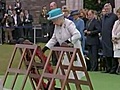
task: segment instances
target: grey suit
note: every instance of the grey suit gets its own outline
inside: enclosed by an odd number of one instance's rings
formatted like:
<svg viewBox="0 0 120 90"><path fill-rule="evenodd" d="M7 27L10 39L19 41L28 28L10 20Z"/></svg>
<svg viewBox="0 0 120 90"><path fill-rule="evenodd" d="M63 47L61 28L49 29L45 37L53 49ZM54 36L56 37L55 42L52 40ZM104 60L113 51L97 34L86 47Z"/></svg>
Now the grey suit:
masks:
<svg viewBox="0 0 120 90"><path fill-rule="evenodd" d="M89 20L86 25L86 30L90 31L90 34L87 34L86 37L86 44L88 49L90 61L91 66L90 64L91 67L92 72L93 71L97 71L98 69L98 50L99 46L98 48L99 42L99 37L98 33L100 33L101 27L99 21L98 23L98 19L97 21L94 17L94 19L89 22Z"/></svg>

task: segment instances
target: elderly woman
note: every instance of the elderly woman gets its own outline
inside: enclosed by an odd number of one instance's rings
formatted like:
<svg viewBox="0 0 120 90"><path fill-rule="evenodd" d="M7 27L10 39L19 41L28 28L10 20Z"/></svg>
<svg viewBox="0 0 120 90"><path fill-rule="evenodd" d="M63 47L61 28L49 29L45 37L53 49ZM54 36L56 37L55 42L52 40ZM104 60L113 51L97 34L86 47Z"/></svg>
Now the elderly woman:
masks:
<svg viewBox="0 0 120 90"><path fill-rule="evenodd" d="M48 49L51 49L57 42L61 45L63 45L67 43L67 42L71 42L74 46L76 48L80 48L81 54L83 55L82 51L81 44L80 40L81 36L80 32L77 30L75 24L71 21L65 18L64 17L64 16L61 9L59 8L55 8L57 9L54 9L47 13L49 14L48 20L52 20L53 24L55 24L54 32L52 37L45 46L42 51L44 52ZM76 60L78 61L74 61L74 64L80 65L81 64L80 60ZM66 64L67 64L68 61L62 61Z"/></svg>
<svg viewBox="0 0 120 90"><path fill-rule="evenodd" d="M85 26L84 22L79 16L80 13L79 10L74 10L71 12L71 16L73 16L73 22L75 23L76 27L80 33L81 35L81 43L83 52L84 52L85 46L85 39L84 32Z"/></svg>
<svg viewBox="0 0 120 90"><path fill-rule="evenodd" d="M54 32L52 37L48 42L43 49L43 51L47 51L45 50L52 48L58 41L61 46L63 44L66 43L67 40L67 43L69 38L73 44L78 43L76 42L80 41L81 34L80 33L76 28L75 24L71 21L65 18L64 17L64 16L61 9L59 8L55 9L54 9L47 13L49 14L48 20L52 20L53 24L55 24Z"/></svg>
<svg viewBox="0 0 120 90"><path fill-rule="evenodd" d="M117 58L118 58L119 65L118 66L118 73L120 73L120 8L119 8L116 13L118 17L118 19L119 20L115 21L112 32L112 38L114 50L114 57Z"/></svg>

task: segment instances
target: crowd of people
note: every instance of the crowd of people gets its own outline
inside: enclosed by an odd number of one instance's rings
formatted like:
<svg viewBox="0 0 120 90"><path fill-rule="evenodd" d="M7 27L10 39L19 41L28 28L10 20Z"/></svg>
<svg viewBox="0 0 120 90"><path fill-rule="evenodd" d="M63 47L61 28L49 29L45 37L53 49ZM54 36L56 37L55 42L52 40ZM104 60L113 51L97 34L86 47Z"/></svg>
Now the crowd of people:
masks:
<svg viewBox="0 0 120 90"><path fill-rule="evenodd" d="M99 50L102 54L102 59L104 59L105 63L105 73L116 74L118 74L120 70L120 66L118 63L120 62L119 59L120 55L119 54L119 31L120 33L119 27L120 25L115 23L119 23L120 19L119 13L120 15L120 10L119 8L115 14L113 11L113 9L110 3L106 3L105 5L104 3L102 10L98 13L97 11L93 10L84 9L78 10L69 10L67 6L63 6L61 9L64 15L65 21L67 20L65 19L72 21L75 25L80 34L79 39L81 42L82 50L84 55L88 54L87 55L90 61L90 65L89 70L92 71L98 71L98 62L99 54L98 56ZM58 37L60 33L59 30L60 29L62 28L63 24L60 23L63 18L60 17L60 19L53 18L51 21L55 24L55 30L53 35L49 42L46 45L44 49L43 47L43 51L45 51L56 44L56 43L60 43L59 44L58 46L62 44L63 42L69 41L66 39L61 42L61 40L58 40L62 37ZM57 27L58 29L59 34L58 35L56 31ZM64 28L66 28L65 25ZM65 35L65 30L64 33ZM63 33L62 35L64 36ZM87 49L87 53L86 51ZM49 22L48 23L49 25ZM61 32L62 34L62 31ZM115 33L116 32L118 33Z"/></svg>
<svg viewBox="0 0 120 90"><path fill-rule="evenodd" d="M21 0L16 0L14 4L14 6L10 5L6 5L6 9L5 14L4 14L0 24L1 24L2 29L1 27L2 30L3 28L4 37L3 35L4 39L3 39L4 41L2 42L7 43L8 43L16 41L20 38L24 38L28 39L26 38L31 37L33 36L32 27L33 17L30 13L29 10L24 10L22 9L22 5L20 1Z"/></svg>
<svg viewBox="0 0 120 90"><path fill-rule="evenodd" d="M98 59L99 58L98 54L100 50L102 53L102 57L105 61L105 65L106 69L105 68L105 73L115 74L120 73L120 22L120 7L114 14L113 9L110 3L106 3L99 12L100 13L96 12L98 11L85 9L77 10L69 10L67 6L63 6L62 8L58 8L56 3L55 2L51 2L49 6L51 10L47 10L47 6L42 7L42 9L40 13L39 22L41 25L43 32L43 37L48 37L49 39L48 43L45 46L42 50L44 52L54 46L59 46L67 44L65 43L70 43L74 44L75 47L80 48L84 56L86 54L90 61L90 66L88 70L93 71L98 71ZM5 34L5 43L7 43L15 39L18 40L19 38L23 38L27 39L29 36L33 34L32 29L33 16L30 14L28 10L22 10L22 8L21 4L19 0L16 0L15 4L13 9L9 4L3 19L1 23L3 27ZM53 54L52 59L53 65L56 65L57 61L55 54ZM68 40L70 38L73 40Z"/></svg>

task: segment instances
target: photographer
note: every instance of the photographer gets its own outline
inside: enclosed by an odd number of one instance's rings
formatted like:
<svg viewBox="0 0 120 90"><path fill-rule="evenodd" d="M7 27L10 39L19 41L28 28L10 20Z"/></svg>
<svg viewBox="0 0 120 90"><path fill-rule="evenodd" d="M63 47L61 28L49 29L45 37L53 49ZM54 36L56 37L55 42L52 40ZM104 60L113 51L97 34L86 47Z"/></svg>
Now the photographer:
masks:
<svg viewBox="0 0 120 90"><path fill-rule="evenodd" d="M3 29L5 33L5 43L8 43L13 40L12 32L13 30L13 23L14 21L12 17L10 16L12 15L4 14L4 17L1 23L2 23Z"/></svg>

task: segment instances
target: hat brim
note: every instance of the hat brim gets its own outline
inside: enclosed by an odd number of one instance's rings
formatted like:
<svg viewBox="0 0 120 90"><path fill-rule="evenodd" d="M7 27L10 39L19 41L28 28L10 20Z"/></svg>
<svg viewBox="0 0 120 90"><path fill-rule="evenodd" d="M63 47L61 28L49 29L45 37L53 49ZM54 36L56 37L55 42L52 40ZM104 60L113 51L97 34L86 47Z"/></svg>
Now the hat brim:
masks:
<svg viewBox="0 0 120 90"><path fill-rule="evenodd" d="M64 15L65 14L61 14L53 17L49 17L46 19L50 20L53 20L58 18Z"/></svg>
<svg viewBox="0 0 120 90"><path fill-rule="evenodd" d="M72 14L70 15L72 16L81 14L77 12Z"/></svg>

